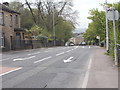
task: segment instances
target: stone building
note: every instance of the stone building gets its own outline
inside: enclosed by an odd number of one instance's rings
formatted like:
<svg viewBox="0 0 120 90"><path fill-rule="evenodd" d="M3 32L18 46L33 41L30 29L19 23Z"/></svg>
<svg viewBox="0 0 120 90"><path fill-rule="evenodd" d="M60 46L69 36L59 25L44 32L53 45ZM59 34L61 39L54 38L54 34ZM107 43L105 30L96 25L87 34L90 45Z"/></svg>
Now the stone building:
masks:
<svg viewBox="0 0 120 90"><path fill-rule="evenodd" d="M73 37L71 39L70 37L70 42L72 42L76 45L78 45L82 42L85 41L83 35L85 33L75 33Z"/></svg>
<svg viewBox="0 0 120 90"><path fill-rule="evenodd" d="M10 9L9 7L9 3L5 2L6 3L0 4L0 37L1 35L0 45L2 50L14 50L21 47L22 43L21 41L24 40L24 34L25 30L21 28L20 23L20 13Z"/></svg>

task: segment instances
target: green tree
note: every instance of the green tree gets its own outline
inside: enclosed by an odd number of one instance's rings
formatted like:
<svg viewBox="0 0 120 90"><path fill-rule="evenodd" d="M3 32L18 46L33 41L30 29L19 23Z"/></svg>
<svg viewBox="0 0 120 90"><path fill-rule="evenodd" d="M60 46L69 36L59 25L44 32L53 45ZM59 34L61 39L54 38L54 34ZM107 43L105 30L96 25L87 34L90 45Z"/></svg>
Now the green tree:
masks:
<svg viewBox="0 0 120 90"><path fill-rule="evenodd" d="M24 8L25 3L24 5L23 3L16 1L12 1L14 2L10 2L10 7L11 9L16 11L19 12L20 12L21 23L21 27L29 30L34 24L34 22L32 18L31 12L28 10L30 9Z"/></svg>
<svg viewBox="0 0 120 90"><path fill-rule="evenodd" d="M100 40L102 41L105 40L105 12L101 11L98 11L98 9L94 9L90 10L90 15L92 15L87 18L93 21L90 23L86 32L84 35L84 36L88 41L91 40L96 40L94 39L98 36L100 36Z"/></svg>
<svg viewBox="0 0 120 90"><path fill-rule="evenodd" d="M96 36L100 36L102 38L100 39L105 41L105 32L106 34L105 30L106 32L105 24L106 26L105 22L106 24L105 19L105 12L101 11L99 11L96 9L92 9L91 11L90 9L90 14L91 16L87 18L93 21L89 24L88 29L87 28L85 35L84 33L84 37L85 37L87 41L94 40L95 37L96 39ZM108 21L109 33L109 38L110 46L109 51L110 49L110 55L114 56L114 34L113 27L113 23L112 21ZM120 18L117 22L116 20L116 25L117 39L117 43L120 44ZM114 7L116 7L114 8L120 12L120 2L113 4L113 8ZM110 8L112 5L110 4L108 4Z"/></svg>

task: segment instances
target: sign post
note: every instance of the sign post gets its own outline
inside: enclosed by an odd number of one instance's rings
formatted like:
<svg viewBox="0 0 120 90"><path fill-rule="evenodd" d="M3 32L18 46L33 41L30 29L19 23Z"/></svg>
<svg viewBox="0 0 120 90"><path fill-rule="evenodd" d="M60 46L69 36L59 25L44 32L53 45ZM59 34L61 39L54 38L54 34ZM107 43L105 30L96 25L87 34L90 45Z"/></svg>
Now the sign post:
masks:
<svg viewBox="0 0 120 90"><path fill-rule="evenodd" d="M116 32L116 27L115 20L118 20L119 18L119 12L117 10L116 11L114 7L111 7L108 12L107 14L107 18L111 21L113 21L113 25L114 33L114 51L115 61L115 65L118 65L118 61L117 50L117 45Z"/></svg>

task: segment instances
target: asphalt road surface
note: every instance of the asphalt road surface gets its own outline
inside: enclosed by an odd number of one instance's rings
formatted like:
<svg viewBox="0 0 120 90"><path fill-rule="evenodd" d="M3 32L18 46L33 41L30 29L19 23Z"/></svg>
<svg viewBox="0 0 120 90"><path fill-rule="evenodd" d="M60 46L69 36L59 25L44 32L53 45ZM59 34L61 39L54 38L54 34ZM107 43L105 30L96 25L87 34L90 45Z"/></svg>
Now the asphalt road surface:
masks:
<svg viewBox="0 0 120 90"><path fill-rule="evenodd" d="M2 87L5 88L80 88L85 87L85 86L87 82L86 73L90 67L93 51L97 48L90 46L72 46L68 47L55 47L40 49L26 50L22 51L18 51L3 53L2 58L0 61L3 64L0 66L5 67L9 68L8 69L12 67L13 69L8 71L1 74L0 73L0 77L2 77Z"/></svg>

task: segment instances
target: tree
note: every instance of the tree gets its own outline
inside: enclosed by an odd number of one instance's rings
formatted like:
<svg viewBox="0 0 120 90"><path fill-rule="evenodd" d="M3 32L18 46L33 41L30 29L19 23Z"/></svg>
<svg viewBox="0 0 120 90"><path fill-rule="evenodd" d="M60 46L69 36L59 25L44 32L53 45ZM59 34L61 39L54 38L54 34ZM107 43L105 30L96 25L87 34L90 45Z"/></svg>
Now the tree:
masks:
<svg viewBox="0 0 120 90"><path fill-rule="evenodd" d="M96 37L99 36L100 36L100 40L103 41L105 41L105 12L101 11L98 11L98 9L94 9L90 10L90 15L92 15L87 18L93 21L90 23L86 32L84 35L85 38L89 41L90 40L94 40L95 42Z"/></svg>
<svg viewBox="0 0 120 90"><path fill-rule="evenodd" d="M58 26L57 24L55 28L56 32L56 37L60 40L65 41L63 42L67 42L69 39L70 38L72 37L72 32L75 28L71 22L70 21L66 21L60 20Z"/></svg>
<svg viewBox="0 0 120 90"><path fill-rule="evenodd" d="M105 32L106 34L105 30L106 32L105 24L106 26L105 21L105 12L101 11L96 10L98 9L92 9L94 10L90 10L90 14L91 16L87 18L93 21L90 23L86 32L84 35L84 36L88 42L90 40L96 40L93 38L96 38L96 36L100 36L102 41L103 39L105 42L106 38L105 40ZM109 41L110 49L109 47L110 53L109 54L113 56L114 56L114 35L113 26L113 22L112 21L108 21L109 33ZM116 22L117 36L117 43L120 44L120 19L117 21ZM116 7L114 8L120 12L120 2L117 3L112 5L114 6L112 7ZM109 4L108 3L109 7L113 6L110 4Z"/></svg>
<svg viewBox="0 0 120 90"><path fill-rule="evenodd" d="M34 22L32 18L31 11L30 13L29 9L23 7L26 5L22 3L17 1L12 1L14 2L10 2L10 7L11 9L16 11L19 12L20 12L21 23L21 27L29 30L34 24Z"/></svg>
<svg viewBox="0 0 120 90"><path fill-rule="evenodd" d="M68 1L63 2L59 1L60 2L54 2L54 0L53 1L49 0L39 0L33 5L36 6L35 11L32 9L32 5L29 1L28 3L28 0L25 0L28 7L30 11L34 21L36 25L40 26L47 29L48 31L52 31L53 29L53 13L54 15L54 19L55 23L54 25L55 27L58 23L59 25L59 21L61 18L59 17L63 17L65 20L65 18L70 20L70 16L72 21L73 18L72 15L73 17L76 13L76 11L73 11L72 8L72 3L70 2L66 2ZM68 10L72 10L70 11L68 13ZM75 23L75 20L74 21Z"/></svg>

